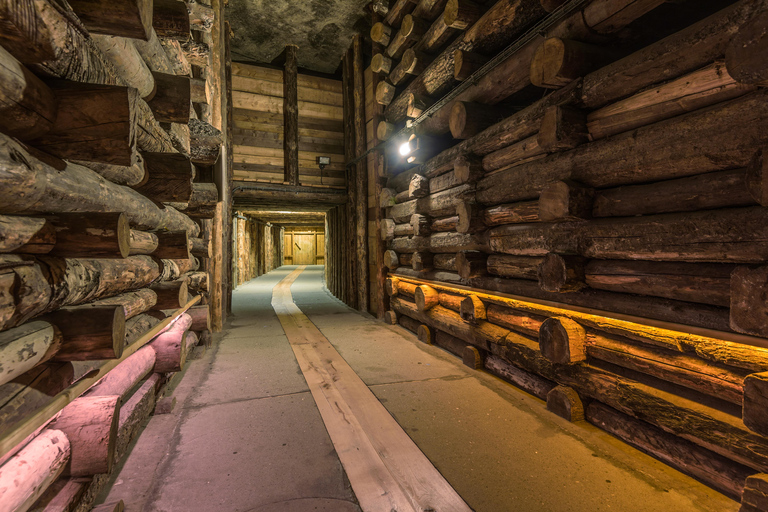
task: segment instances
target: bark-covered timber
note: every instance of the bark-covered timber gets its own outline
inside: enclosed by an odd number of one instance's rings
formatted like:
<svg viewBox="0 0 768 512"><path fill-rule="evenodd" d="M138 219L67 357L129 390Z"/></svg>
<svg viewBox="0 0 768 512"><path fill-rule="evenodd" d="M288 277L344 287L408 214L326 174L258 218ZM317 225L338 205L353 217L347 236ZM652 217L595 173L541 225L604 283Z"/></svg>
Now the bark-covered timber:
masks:
<svg viewBox="0 0 768 512"><path fill-rule="evenodd" d="M723 56L731 40L743 25L763 12L768 6L765 1L742 0L681 31L598 70L584 77L583 100L586 107L594 109L632 94L650 85L671 79L696 70Z"/></svg>
<svg viewBox="0 0 768 512"><path fill-rule="evenodd" d="M594 140L603 138L699 109L734 98L755 90L755 86L739 83L729 75L722 61L717 61L702 68L660 85L633 95L626 99L612 103L587 115L587 126L590 137Z"/></svg>
<svg viewBox="0 0 768 512"><path fill-rule="evenodd" d="M616 410L598 402L591 402L585 409L587 421L617 437L627 443L647 453L673 467L692 476L723 493L735 499L740 499L744 486L744 482L753 470L677 436L668 433L657 427Z"/></svg>
<svg viewBox="0 0 768 512"><path fill-rule="evenodd" d="M224 142L222 132L207 122L195 119L189 119L190 141L190 149L191 159L195 164L208 165L212 165L216 163L219 157L222 143ZM298 183L288 182L297 186Z"/></svg>
<svg viewBox="0 0 768 512"><path fill-rule="evenodd" d="M62 333L62 343L60 348L53 356L54 361L72 361L117 359L122 356L125 337L125 311L121 305L102 305L94 306L84 306L64 307L46 315L42 319L51 323Z"/></svg>
<svg viewBox="0 0 768 512"><path fill-rule="evenodd" d="M0 47L0 128L6 133L24 140L36 137L48 132L52 127L56 117L56 99L50 88L11 55L4 48Z"/></svg>
<svg viewBox="0 0 768 512"><path fill-rule="evenodd" d="M67 259L42 256L38 258L14 255L0 256L4 269L3 274L14 274L16 279L0 280L3 286L1 296L12 297L11 314L3 317L3 322L0 328L7 328L24 323L28 319L43 313L53 311L63 306L83 304L98 299L113 296L128 291L145 287L157 279L161 273L157 263L147 256L134 256L123 259Z"/></svg>
<svg viewBox="0 0 768 512"><path fill-rule="evenodd" d="M125 212L132 226L153 229L163 228L179 230L184 229L197 236L200 227L190 219L172 208L160 209L148 199L128 188L108 182L93 171L71 163L63 170L58 170L32 156L20 145L4 135L0 135L0 193L2 200L1 212L17 214L80 212Z"/></svg>
<svg viewBox="0 0 768 512"><path fill-rule="evenodd" d="M392 249L398 252L421 252L428 251L434 253L455 253L466 250L473 251L491 252L485 237L468 234L461 234L453 232L438 232L425 237L417 237L407 238L403 237L393 239L390 245Z"/></svg>
<svg viewBox="0 0 768 512"><path fill-rule="evenodd" d="M580 95L581 81L576 81L562 89L552 92L540 100L478 134L440 153L424 164L391 177L388 181L388 186L398 191L407 188L410 179L413 174L422 174L428 177L433 177L453 169L456 157L472 155L483 156L538 133L543 115L550 106L570 104L579 101Z"/></svg>
<svg viewBox="0 0 768 512"><path fill-rule="evenodd" d="M473 193L474 187L470 185L463 185L449 189L417 199L394 205L390 211L389 216L399 222L409 222L412 214L420 214L432 217L450 216L456 214L456 207L465 197Z"/></svg>
<svg viewBox="0 0 768 512"><path fill-rule="evenodd" d="M191 23L187 5L176 0L153 0L152 26L159 37L176 39L184 42L190 38Z"/></svg>
<svg viewBox="0 0 768 512"><path fill-rule="evenodd" d="M735 267L728 264L690 263L602 260L590 260L584 267L585 282L590 288L619 292L656 296L678 300L730 307L730 293L731 273Z"/></svg>
<svg viewBox="0 0 768 512"><path fill-rule="evenodd" d="M354 242L356 260L357 292L358 296L357 303L358 309L366 312L369 308L370 295L369 290L369 264L367 232L368 224L368 172L366 159L362 159L357 165L357 169L354 185L356 189L355 216L356 221ZM355 138L355 156L360 157L366 152L366 141L365 90L363 54L363 40L361 34L357 34L352 40L352 61L354 114L353 119Z"/></svg>
<svg viewBox="0 0 768 512"><path fill-rule="evenodd" d="M545 36L586 41L605 42L605 34L610 34L620 30L633 21L661 4L662 0L630 0L618 2L611 0L599 0L589 3L581 10L575 11L548 30ZM522 90L530 85L531 61L543 38L535 37L477 81L474 85L457 96L453 101L465 101L493 105ZM453 102L449 103L433 114L426 128L433 133L443 133L448 129L451 110ZM390 106L397 103L397 98Z"/></svg>
<svg viewBox="0 0 768 512"><path fill-rule="evenodd" d="M42 494L46 488L50 485L62 474L70 459L70 443L63 431L51 429L45 429L5 463L0 469L0 494L4 499L4 505L10 510L20 510L29 509ZM23 485L18 484L23 481Z"/></svg>
<svg viewBox="0 0 768 512"><path fill-rule="evenodd" d="M695 211L753 205L764 200L763 190L762 166L750 165L749 169L730 169L648 184L625 186L595 191L591 212L592 217L627 217L641 215L687 211Z"/></svg>
<svg viewBox="0 0 768 512"><path fill-rule="evenodd" d="M573 150L497 172L481 180L477 186L477 201L482 204L495 204L536 198L543 188L550 183L568 178L590 187L607 187L677 178L713 171L748 166L756 149L764 146L767 136L763 126L768 108L765 91L759 91L712 107L640 128L636 130L581 146Z"/></svg>
<svg viewBox="0 0 768 512"><path fill-rule="evenodd" d="M94 34L93 39L96 46L110 62L125 84L138 90L140 96L147 101L151 100L155 94L156 88L155 80L149 68L142 58L132 40L127 38Z"/></svg>
<svg viewBox="0 0 768 512"><path fill-rule="evenodd" d="M61 411L49 427L64 432L69 440L71 448L71 457L65 472L71 477L90 476L111 471L114 461L115 447L117 439L120 404L120 397L115 395L93 396L76 398L65 407Z"/></svg>
<svg viewBox="0 0 768 512"><path fill-rule="evenodd" d="M32 321L18 327L0 332L0 360L3 364L0 368L0 383L4 384L23 375L45 361L50 360L62 345L62 335L51 323L43 321Z"/></svg>
<svg viewBox="0 0 768 512"><path fill-rule="evenodd" d="M149 346L144 346L121 362L88 390L86 396L100 396L117 395L125 398L129 391L135 387L138 383L152 371L155 363L155 352L153 348Z"/></svg>
<svg viewBox="0 0 768 512"><path fill-rule="evenodd" d="M116 1L104 0L74 0L69 3L79 18L90 32L146 40L152 27L153 11L153 3L148 0L120 0Z"/></svg>
<svg viewBox="0 0 768 512"><path fill-rule="evenodd" d="M501 48L530 25L545 14L537 0L501 0L492 6L484 15L457 40L446 48L405 90L406 93L438 97L451 88L455 84L453 56L456 50L475 51L480 53L491 54ZM389 122L401 122L406 118L406 94L401 94L385 108L385 116Z"/></svg>
<svg viewBox="0 0 768 512"><path fill-rule="evenodd" d="M139 193L156 203L169 202L177 202L186 203L190 200L192 193L192 187L193 169L191 161L186 156L176 153L142 153L144 160L147 177L144 183L133 188ZM198 233L190 233L195 235Z"/></svg>
<svg viewBox="0 0 768 512"><path fill-rule="evenodd" d="M148 102L156 120L163 123L176 123L187 124L190 119L191 105L191 89L189 77L157 72L152 72L155 84L155 94Z"/></svg>

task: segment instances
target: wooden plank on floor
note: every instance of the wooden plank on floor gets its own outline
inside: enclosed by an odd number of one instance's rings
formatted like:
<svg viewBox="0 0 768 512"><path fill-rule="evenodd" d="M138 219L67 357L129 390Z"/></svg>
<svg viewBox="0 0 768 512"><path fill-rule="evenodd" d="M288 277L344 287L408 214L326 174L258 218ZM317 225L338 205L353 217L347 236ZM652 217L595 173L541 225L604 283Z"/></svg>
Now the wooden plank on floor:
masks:
<svg viewBox="0 0 768 512"><path fill-rule="evenodd" d="M471 512L470 508L437 470L319 330L293 302L290 287L305 267L301 266L281 281L273 290L272 304L291 345L344 467L364 512L418 511Z"/></svg>

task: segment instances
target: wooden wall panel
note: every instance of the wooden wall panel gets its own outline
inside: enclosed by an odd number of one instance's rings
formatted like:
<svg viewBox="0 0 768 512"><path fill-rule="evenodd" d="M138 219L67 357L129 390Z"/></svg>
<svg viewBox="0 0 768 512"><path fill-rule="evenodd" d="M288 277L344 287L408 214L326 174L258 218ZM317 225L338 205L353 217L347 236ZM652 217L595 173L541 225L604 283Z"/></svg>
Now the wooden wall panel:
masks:
<svg viewBox="0 0 768 512"><path fill-rule="evenodd" d="M234 155L234 180L241 181L283 183L283 90L281 70L236 63L232 63L233 75L234 128L233 133ZM299 74L298 80L299 120L300 181L302 185L328 187L345 187L341 81ZM321 171L316 163L317 156L329 156L332 163Z"/></svg>

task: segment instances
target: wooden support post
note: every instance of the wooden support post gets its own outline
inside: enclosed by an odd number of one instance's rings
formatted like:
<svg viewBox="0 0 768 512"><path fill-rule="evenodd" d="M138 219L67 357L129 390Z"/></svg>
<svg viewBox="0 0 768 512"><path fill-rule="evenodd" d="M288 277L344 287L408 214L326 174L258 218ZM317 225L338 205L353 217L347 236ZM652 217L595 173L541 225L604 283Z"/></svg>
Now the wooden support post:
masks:
<svg viewBox="0 0 768 512"><path fill-rule="evenodd" d="M51 429L63 431L70 443L71 451L70 462L66 469L66 473L73 477L93 475L110 472L113 464L118 431L120 396L112 395L108 396L91 396L77 398L64 408L49 426Z"/></svg>
<svg viewBox="0 0 768 512"><path fill-rule="evenodd" d="M765 307L765 295L768 288L768 266L762 266L755 268L740 266L731 273L730 282L730 327L736 331L763 337L768 336L768 313Z"/></svg>
<svg viewBox="0 0 768 512"><path fill-rule="evenodd" d="M549 253L544 258L538 269L538 276L539 286L545 291L562 293L578 291L586 286L585 281L585 259L579 256L564 255L553 253Z"/></svg>
<svg viewBox="0 0 768 512"><path fill-rule="evenodd" d="M589 141L589 132L587 128L587 117L585 111L564 106L555 105L546 110L542 119L537 139L538 145L545 151L550 153L572 149Z"/></svg>
<svg viewBox="0 0 768 512"><path fill-rule="evenodd" d="M412 267L414 271L422 271L431 269L433 265L433 254L426 252L414 252L412 256Z"/></svg>
<svg viewBox="0 0 768 512"><path fill-rule="evenodd" d="M357 165L356 179L354 185L356 189L356 201L354 205L356 212L356 224L354 245L356 249L356 254L357 306L360 311L367 311L369 307L369 266L367 233L368 221L368 175L366 161L362 160ZM363 42L362 35L358 34L353 38L352 48L353 58L353 88L354 110L355 155L360 158L366 150L365 92L363 60Z"/></svg>
<svg viewBox="0 0 768 512"><path fill-rule="evenodd" d="M473 251L461 251L456 254L456 269L459 275L464 279L469 279L486 274L488 256L484 253Z"/></svg>
<svg viewBox="0 0 768 512"><path fill-rule="evenodd" d="M411 179L408 192L409 198L418 198L425 197L430 194L429 179L421 175L415 174Z"/></svg>
<svg viewBox="0 0 768 512"><path fill-rule="evenodd" d="M299 139L298 130L298 81L297 58L298 46L288 44L285 48L285 61L283 81L283 104L284 126L284 181L293 186L299 185L299 170L298 143Z"/></svg>
<svg viewBox="0 0 768 512"><path fill-rule="evenodd" d="M434 344L434 332L428 325L422 324L417 328L417 336L420 341L426 344L430 345Z"/></svg>

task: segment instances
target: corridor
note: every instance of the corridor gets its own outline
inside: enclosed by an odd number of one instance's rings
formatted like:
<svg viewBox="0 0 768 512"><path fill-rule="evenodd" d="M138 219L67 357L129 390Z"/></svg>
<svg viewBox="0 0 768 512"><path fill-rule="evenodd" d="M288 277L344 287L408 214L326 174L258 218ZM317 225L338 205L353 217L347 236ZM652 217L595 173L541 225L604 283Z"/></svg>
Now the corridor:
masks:
<svg viewBox="0 0 768 512"><path fill-rule="evenodd" d="M736 511L739 504L624 444L585 422L571 424L547 411L543 402L488 374L465 367L459 359L437 347L425 345L401 327L387 325L352 310L330 295L323 285L323 266L309 266L299 273L290 288L293 301L327 339L469 507L479 512L652 511ZM233 294L233 314L226 329L202 357L190 362L184 378L172 394L177 400L172 412L153 416L100 502L124 500L127 511L355 512L364 499L353 491L358 483L344 471L332 425L325 425L273 305L273 288L295 270L296 266L285 266L242 285Z"/></svg>

